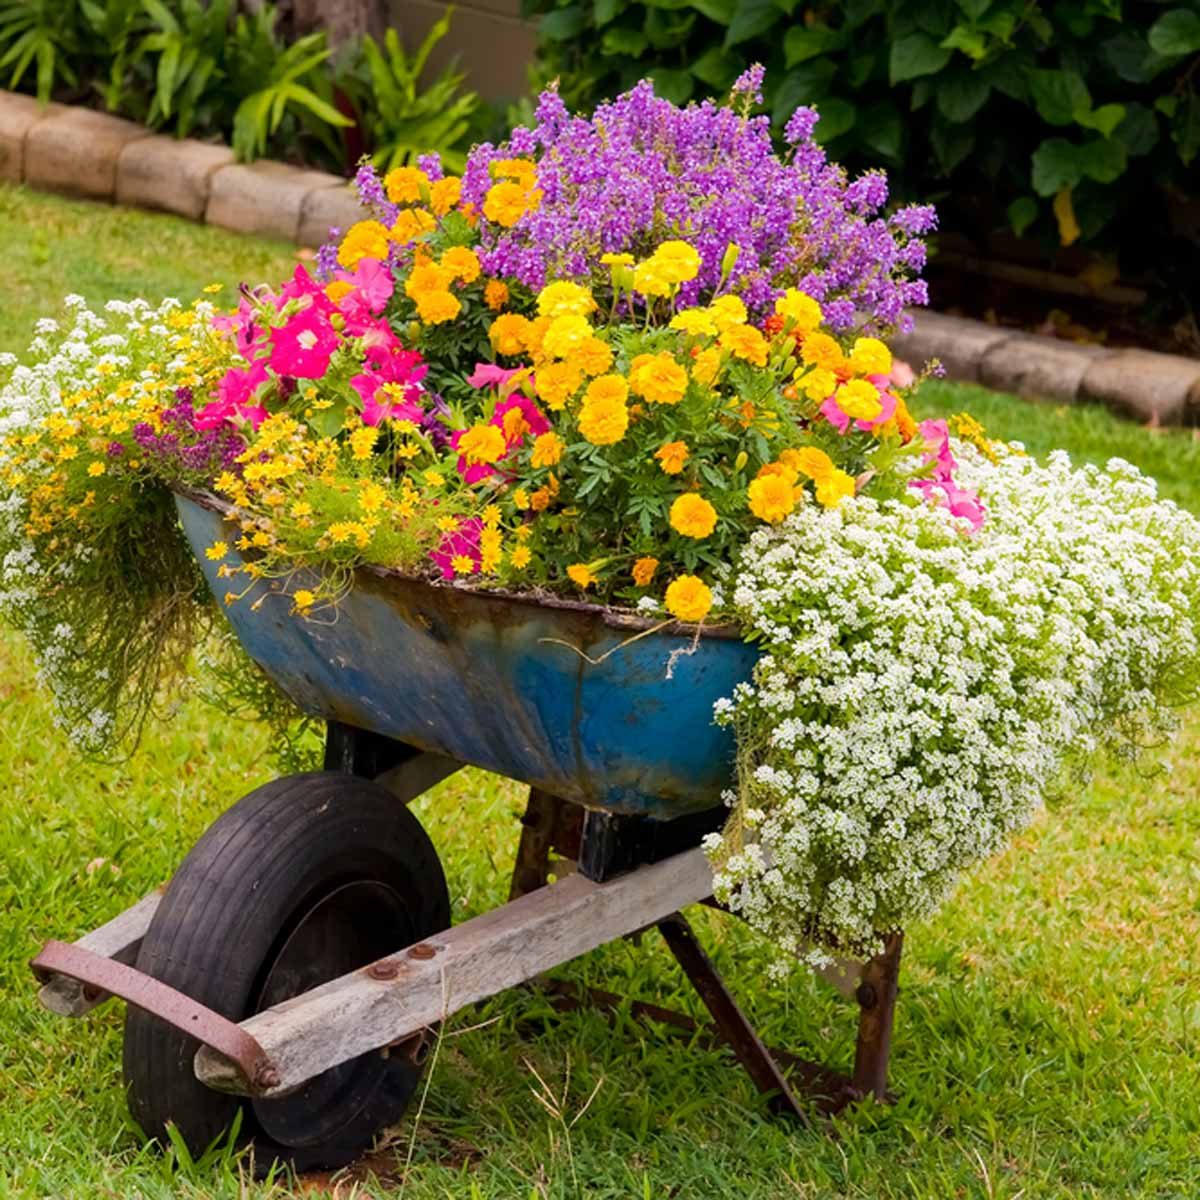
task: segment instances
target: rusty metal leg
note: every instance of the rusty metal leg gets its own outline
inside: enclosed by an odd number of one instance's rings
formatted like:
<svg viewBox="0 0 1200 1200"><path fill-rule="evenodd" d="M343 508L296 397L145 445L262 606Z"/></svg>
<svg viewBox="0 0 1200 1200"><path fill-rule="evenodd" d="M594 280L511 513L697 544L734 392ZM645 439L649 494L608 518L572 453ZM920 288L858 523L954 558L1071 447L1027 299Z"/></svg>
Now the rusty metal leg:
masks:
<svg viewBox="0 0 1200 1200"><path fill-rule="evenodd" d="M771 1095L770 1104L774 1112L791 1114L807 1125L809 1121L772 1056L728 990L711 960L703 949L686 919L678 911L658 923L658 929L686 975L702 999L722 1037L727 1043L760 1092Z"/></svg>
<svg viewBox="0 0 1200 1200"><path fill-rule="evenodd" d="M869 960L865 965L856 996L860 1009L853 1078L854 1087L863 1095L872 1094L877 1100L884 1101L887 1097L887 1073L903 937L902 931L887 936L883 953Z"/></svg>
<svg viewBox="0 0 1200 1200"><path fill-rule="evenodd" d="M545 885L548 881L551 851L572 857L572 849L577 853L578 834L576 828L582 815L575 806L536 788L531 788L525 813L521 819L522 829L508 899L514 900Z"/></svg>

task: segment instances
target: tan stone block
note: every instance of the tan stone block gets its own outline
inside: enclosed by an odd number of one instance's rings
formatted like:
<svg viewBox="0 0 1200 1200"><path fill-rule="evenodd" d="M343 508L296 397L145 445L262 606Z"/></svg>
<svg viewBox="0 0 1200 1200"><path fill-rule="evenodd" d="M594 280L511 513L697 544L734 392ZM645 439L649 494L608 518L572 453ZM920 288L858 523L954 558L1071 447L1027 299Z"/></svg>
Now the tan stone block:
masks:
<svg viewBox="0 0 1200 1200"><path fill-rule="evenodd" d="M1200 360L1133 349L1115 351L1094 363L1083 376L1078 393L1079 399L1103 404L1121 413L1149 423L1165 425L1192 423L1200 413Z"/></svg>
<svg viewBox="0 0 1200 1200"><path fill-rule="evenodd" d="M19 183L24 179L24 148L28 131L40 121L63 110L59 104L40 105L35 98L19 94L0 91L0 182Z"/></svg>
<svg viewBox="0 0 1200 1200"><path fill-rule="evenodd" d="M260 161L252 164L223 166L213 174L205 220L210 224L242 232L274 237L293 242L297 239L305 202L312 192L343 184L341 177L267 161Z"/></svg>
<svg viewBox="0 0 1200 1200"><path fill-rule="evenodd" d="M133 140L149 136L149 132L141 125L84 108L64 108L35 124L29 129L25 142L25 181L33 187L94 198L112 199L115 192L117 162L126 145Z"/></svg>
<svg viewBox="0 0 1200 1200"><path fill-rule="evenodd" d="M300 246L317 248L329 239L331 227L343 232L355 222L369 218L371 214L359 204L352 184L343 180L340 185L313 190L306 198L301 213L300 224L296 240Z"/></svg>
<svg viewBox="0 0 1200 1200"><path fill-rule="evenodd" d="M980 360L989 349L1011 337L1011 332L976 321L927 311L914 312L914 327L911 332L894 336L890 343L895 355L919 370L931 359L940 359L948 378L973 382L978 382Z"/></svg>
<svg viewBox="0 0 1200 1200"><path fill-rule="evenodd" d="M1092 345L1077 344L1042 336L1018 333L1010 335L984 352L979 363L979 381L988 387L1028 397L1040 397L1070 401L1074 400L1084 375L1096 361L1113 353L1110 349Z"/></svg>
<svg viewBox="0 0 1200 1200"><path fill-rule="evenodd" d="M189 139L181 140L163 136L151 136L130 142L123 150L117 164L116 199L119 204L166 210L195 220L203 219L208 204L211 176L218 169L234 162L233 152L227 147Z"/></svg>

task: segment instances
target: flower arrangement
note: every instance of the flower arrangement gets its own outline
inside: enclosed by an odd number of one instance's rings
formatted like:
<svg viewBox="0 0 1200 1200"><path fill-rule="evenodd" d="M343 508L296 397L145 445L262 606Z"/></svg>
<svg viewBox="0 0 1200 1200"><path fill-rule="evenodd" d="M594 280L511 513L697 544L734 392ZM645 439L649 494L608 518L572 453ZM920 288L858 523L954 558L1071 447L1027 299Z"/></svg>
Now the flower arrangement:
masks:
<svg viewBox="0 0 1200 1200"><path fill-rule="evenodd" d="M773 152L754 67L735 84L731 105L672 106L644 83L587 118L569 115L553 89L541 97L534 126L472 151L461 176L447 175L435 155L380 177L366 164L356 177L365 217L321 249L315 278L302 266L280 287L243 287L236 306L115 304L103 318L72 299L73 325L42 327L28 367L0 361L0 604L29 635L75 735L94 749L138 725L163 674L182 670L211 610L174 522L170 488L205 489L233 506L238 537L208 546L229 606L266 587L301 620L328 620L364 563L396 568L443 585L561 593L679 623L734 619L765 648L760 668L716 716L737 726L741 763L732 824L711 847L725 897L788 946L796 936L852 948L928 909L960 871L1020 824L1091 721L1163 723L1164 706L1192 686L1194 579L1151 557L1151 534L1138 543L1168 605L1118 622L1119 601L1093 613L1064 585L1078 527L1039 520L1037 467L993 448L972 420L918 421L884 339L924 297L922 235L934 226L932 210L914 206L883 217L887 181L878 172L850 181L811 140L816 114L800 109L788 124L789 153ZM1190 556L1196 531L1185 517L1152 503L1138 480L1052 476L1078 522L1107 505L1109 530L1153 528ZM1047 627L1037 608L1051 608L1063 647L1085 627L1098 652L1068 676L1087 699L1065 697L1037 649ZM1145 649L1171 631L1176 649L1125 662L1118 631L1129 628ZM1043 572L1032 592L1013 565L1028 560Z"/></svg>

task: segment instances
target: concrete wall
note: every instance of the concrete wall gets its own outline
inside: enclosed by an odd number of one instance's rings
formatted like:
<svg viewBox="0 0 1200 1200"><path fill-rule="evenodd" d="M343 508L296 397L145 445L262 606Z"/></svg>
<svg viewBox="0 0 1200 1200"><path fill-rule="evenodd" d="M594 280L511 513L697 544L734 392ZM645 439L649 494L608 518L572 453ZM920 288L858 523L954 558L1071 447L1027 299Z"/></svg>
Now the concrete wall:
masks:
<svg viewBox="0 0 1200 1200"><path fill-rule="evenodd" d="M527 91L526 70L532 59L535 41L534 24L520 18L520 0L461 0L456 5L449 33L437 47L431 59L430 68L436 72L454 55L458 55L460 69L467 72L467 84L488 100L516 99ZM449 5L431 0L391 0L391 18L408 51L416 46Z"/></svg>

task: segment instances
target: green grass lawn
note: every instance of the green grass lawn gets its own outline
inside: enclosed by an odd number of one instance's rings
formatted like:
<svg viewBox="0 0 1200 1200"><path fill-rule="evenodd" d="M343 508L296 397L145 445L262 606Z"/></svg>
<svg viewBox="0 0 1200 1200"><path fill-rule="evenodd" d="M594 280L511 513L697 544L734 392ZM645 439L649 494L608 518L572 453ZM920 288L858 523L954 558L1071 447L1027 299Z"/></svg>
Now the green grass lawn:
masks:
<svg viewBox="0 0 1200 1200"><path fill-rule="evenodd" d="M74 938L162 883L211 819L273 771L264 734L189 701L154 728L130 763L101 767L79 760L57 731L25 650L9 635L0 644L0 1197L264 1197L269 1195L450 1197L825 1198L1195 1197L1200 1191L1200 799L1200 721L1193 718L1169 756L1173 770L1150 779L1115 772L1063 799L1008 851L979 869L935 919L909 930L893 1054L894 1108L866 1106L839 1119L835 1133L804 1131L770 1118L760 1097L727 1056L623 1020L616 1029L591 1012L551 1019L533 1036L526 1018L543 1010L528 994L510 993L449 1022L421 1117L392 1129L366 1164L342 1177L253 1183L229 1154L183 1167L144 1145L126 1117L120 1083L121 1006L113 1003L76 1023L40 1011L25 962L48 937ZM274 275L290 268L291 251L173 220L0 190L0 239L10 276L0 311L0 350L21 347L36 316L54 311L59 295L191 294L204 283ZM1188 435L1147 431L1092 410L1037 406L965 386L930 386L924 411L974 410L995 434L1022 439L1036 453L1061 444L1086 460L1121 455L1156 473L1166 494L1200 510L1195 444ZM457 920L504 900L523 798L517 785L465 771L416 803L447 868ZM768 950L737 923L702 910L694 919L713 955L769 1042L847 1065L853 1048L853 1013L823 984L803 972L778 987L764 982ZM698 1004L652 933L640 945L613 944L559 971L560 975L698 1013ZM542 1079L554 1092L561 1119L535 1100Z"/></svg>

